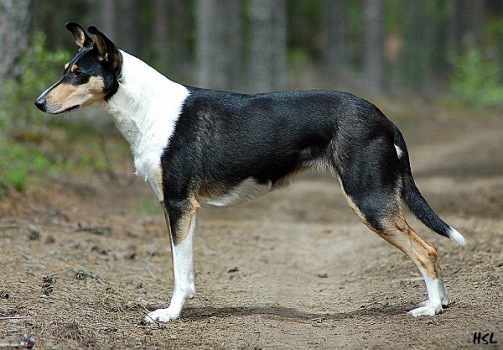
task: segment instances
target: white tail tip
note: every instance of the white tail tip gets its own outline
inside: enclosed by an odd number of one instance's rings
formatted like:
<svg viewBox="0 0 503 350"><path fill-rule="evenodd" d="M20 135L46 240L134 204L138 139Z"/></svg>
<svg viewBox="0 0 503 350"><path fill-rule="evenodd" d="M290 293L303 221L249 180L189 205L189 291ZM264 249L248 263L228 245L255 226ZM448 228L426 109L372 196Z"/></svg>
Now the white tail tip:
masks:
<svg viewBox="0 0 503 350"><path fill-rule="evenodd" d="M466 246L466 240L460 232L451 227L451 228L448 234L450 239L456 241L459 245L464 246Z"/></svg>

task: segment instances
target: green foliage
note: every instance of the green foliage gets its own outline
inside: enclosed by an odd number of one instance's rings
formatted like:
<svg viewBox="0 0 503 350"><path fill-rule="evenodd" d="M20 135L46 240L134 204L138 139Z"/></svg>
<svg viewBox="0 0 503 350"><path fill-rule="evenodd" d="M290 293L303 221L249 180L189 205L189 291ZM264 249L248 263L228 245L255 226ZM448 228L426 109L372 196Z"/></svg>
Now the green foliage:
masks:
<svg viewBox="0 0 503 350"><path fill-rule="evenodd" d="M16 128L28 128L32 130L38 128L44 120L44 115L34 108L33 103L36 97L51 83L58 74L56 68L62 69L64 64L70 55L64 50L57 50L53 52L44 50L45 36L42 32L35 34L33 39L29 48L23 55L18 66L18 73L6 81L5 88L5 96L2 97L3 102L0 108L0 127L4 130L9 131Z"/></svg>
<svg viewBox="0 0 503 350"><path fill-rule="evenodd" d="M54 67L62 67L68 55L65 51L59 50L48 52L44 50L45 35L38 33L34 37L29 49L22 56L17 70L18 74L10 77L5 83L3 96L1 96L0 113L0 186L5 193L10 187L20 191L25 190L32 174L38 171L47 171L53 169L54 162L47 158L39 149L40 140L43 136L44 126L47 122L47 118L33 106L33 102L38 94L46 88L54 79L57 74Z"/></svg>
<svg viewBox="0 0 503 350"><path fill-rule="evenodd" d="M10 142L2 141L0 144L0 149L3 149L0 153L0 167L1 171L0 182L0 187L4 193L10 188L12 188L18 191L24 191L29 183L33 173L41 171L56 171L54 165L40 152L33 148Z"/></svg>
<svg viewBox="0 0 503 350"><path fill-rule="evenodd" d="M150 215L157 214L160 210L159 204L153 201L143 201L145 202L139 204L137 207L137 212L141 214L145 214Z"/></svg>
<svg viewBox="0 0 503 350"><path fill-rule="evenodd" d="M463 103L467 103L476 108L486 108L503 107L503 84L502 86L503 70L495 62L485 59L481 50L476 48L471 48L459 58L455 64L451 87L456 97L460 99Z"/></svg>
<svg viewBox="0 0 503 350"><path fill-rule="evenodd" d="M484 33L485 41L492 47L499 48L501 51L501 43L503 39L503 18L496 17L498 18L491 18L487 20L484 26Z"/></svg>

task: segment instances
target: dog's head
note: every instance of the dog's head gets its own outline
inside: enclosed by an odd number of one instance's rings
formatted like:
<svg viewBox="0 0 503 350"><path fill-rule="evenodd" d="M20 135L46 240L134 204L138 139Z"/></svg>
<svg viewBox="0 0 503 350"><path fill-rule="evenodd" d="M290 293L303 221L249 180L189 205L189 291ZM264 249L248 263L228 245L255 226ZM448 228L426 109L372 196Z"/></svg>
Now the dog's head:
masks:
<svg viewBox="0 0 503 350"><path fill-rule="evenodd" d="M121 71L122 57L118 49L113 42L109 39L94 26L88 27L88 32L93 35L92 39L79 24L68 22L65 27L72 33L79 50L73 59L65 65L63 74L59 80L43 92L35 101L35 105L42 111L52 114L58 114L71 111L101 101L105 101L117 91L119 85L118 80Z"/></svg>

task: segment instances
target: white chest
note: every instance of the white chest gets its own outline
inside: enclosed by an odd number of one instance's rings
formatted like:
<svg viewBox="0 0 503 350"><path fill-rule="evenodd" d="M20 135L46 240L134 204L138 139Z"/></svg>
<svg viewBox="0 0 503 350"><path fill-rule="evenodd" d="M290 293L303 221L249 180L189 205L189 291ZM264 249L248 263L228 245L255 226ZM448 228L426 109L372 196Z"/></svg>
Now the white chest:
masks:
<svg viewBox="0 0 503 350"><path fill-rule="evenodd" d="M122 74L123 78L116 93L108 102L106 107L118 128L130 145L134 157L135 173L149 183L159 200L163 201L163 193L161 159L165 150L169 145L169 140L173 133L184 103L189 94L189 90L184 86L171 81L138 59L123 52L124 61Z"/></svg>
<svg viewBox="0 0 503 350"><path fill-rule="evenodd" d="M164 150L168 145L169 136L164 138L166 142L153 142L152 140L146 139L141 140L134 148L132 146L132 151L134 159L135 170L135 174L144 179L149 184L159 200L162 201L163 199L162 173L161 160Z"/></svg>

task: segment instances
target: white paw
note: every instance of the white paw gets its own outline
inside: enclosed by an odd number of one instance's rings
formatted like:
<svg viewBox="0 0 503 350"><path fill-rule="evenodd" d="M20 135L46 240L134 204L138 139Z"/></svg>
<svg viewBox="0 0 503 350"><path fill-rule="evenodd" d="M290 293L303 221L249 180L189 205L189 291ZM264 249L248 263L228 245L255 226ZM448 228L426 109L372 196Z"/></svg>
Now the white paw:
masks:
<svg viewBox="0 0 503 350"><path fill-rule="evenodd" d="M171 320L177 319L179 317L181 310L175 310L172 308L167 308L165 309L159 309L149 313L145 316L143 321L148 324L157 323L163 323L168 322Z"/></svg>
<svg viewBox="0 0 503 350"><path fill-rule="evenodd" d="M433 316L439 313L443 310L441 302L437 302L430 300L426 300L417 305L418 306L414 309L409 311L408 314L414 316L414 317L423 316Z"/></svg>

